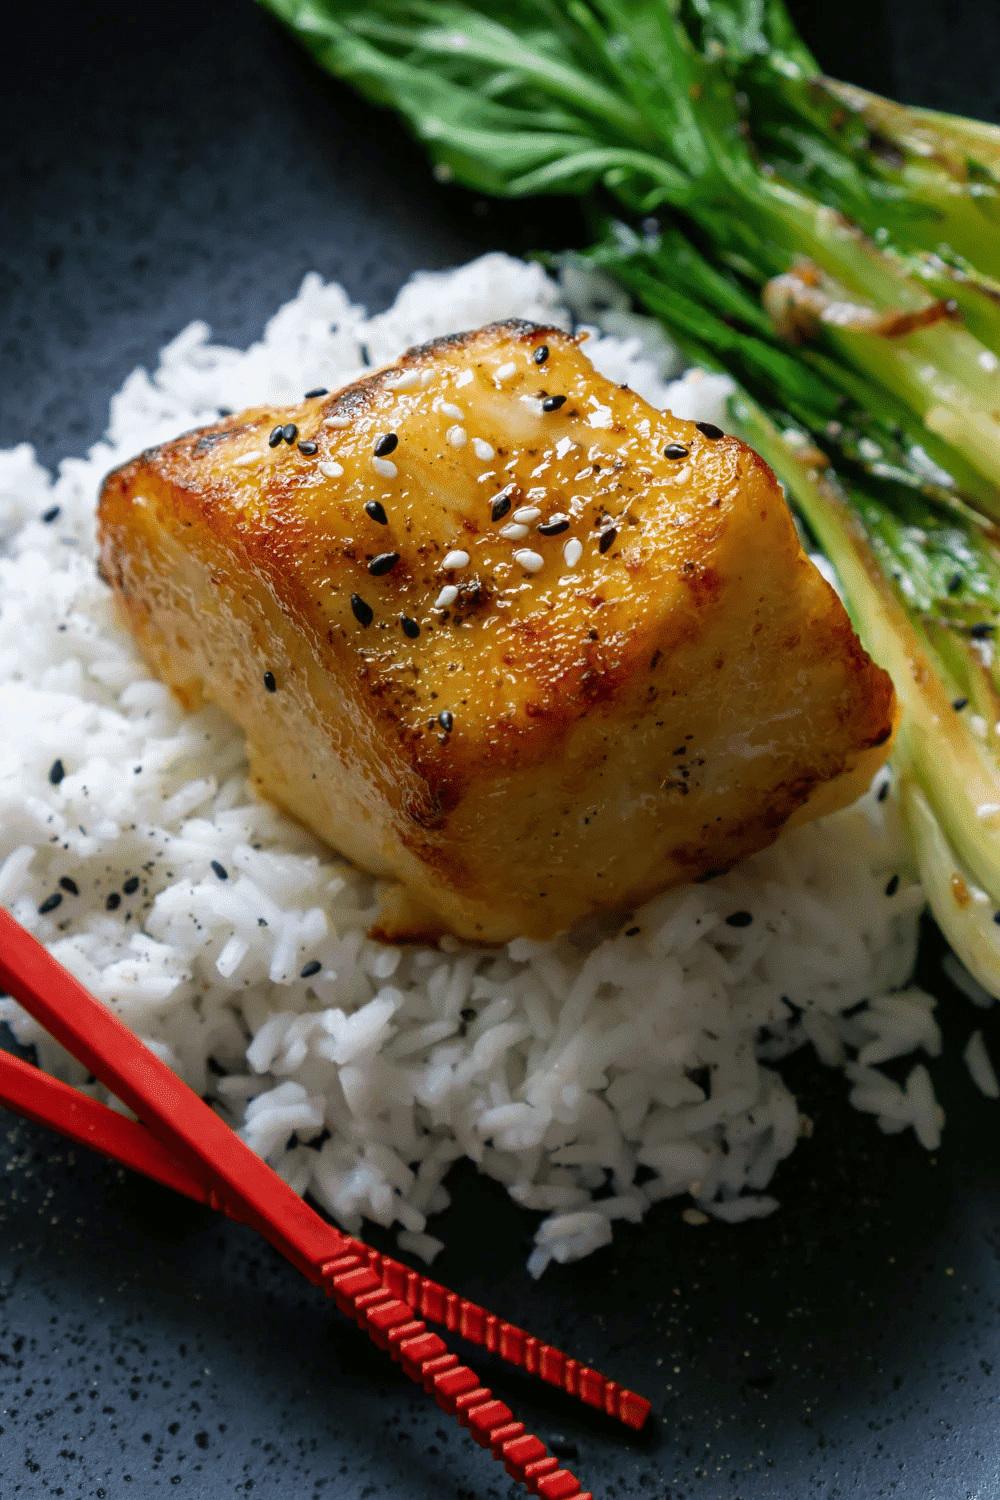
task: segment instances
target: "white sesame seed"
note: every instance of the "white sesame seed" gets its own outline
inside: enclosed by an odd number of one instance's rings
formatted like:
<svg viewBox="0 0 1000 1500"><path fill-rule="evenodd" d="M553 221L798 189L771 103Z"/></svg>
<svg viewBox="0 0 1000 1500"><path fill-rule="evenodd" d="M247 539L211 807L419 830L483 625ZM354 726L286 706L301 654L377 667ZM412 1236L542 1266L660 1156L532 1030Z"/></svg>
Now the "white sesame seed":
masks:
<svg viewBox="0 0 1000 1500"><path fill-rule="evenodd" d="M457 424L448 429L446 436L447 441L452 447L459 448L464 446L467 440L467 436L465 428Z"/></svg>
<svg viewBox="0 0 1000 1500"><path fill-rule="evenodd" d="M473 382L474 375L472 370L464 370L457 378L455 382L456 388L462 388Z"/></svg>
<svg viewBox="0 0 1000 1500"><path fill-rule="evenodd" d="M398 471L397 466L389 459L381 458L376 456L371 459L372 466L378 474L384 478L389 479L397 477Z"/></svg>
<svg viewBox="0 0 1000 1500"><path fill-rule="evenodd" d="M443 402L441 408L442 413L453 421L460 422L464 420L465 413L461 408L453 403L447 402Z"/></svg>
<svg viewBox="0 0 1000 1500"><path fill-rule="evenodd" d="M443 567L447 570L457 570L467 568L470 562L470 556L465 550L450 550L446 555L443 561Z"/></svg>
<svg viewBox="0 0 1000 1500"><path fill-rule="evenodd" d="M513 556L515 561L527 571L533 573L541 569L544 564L544 558L539 554L529 549L521 549L514 552Z"/></svg>
<svg viewBox="0 0 1000 1500"><path fill-rule="evenodd" d="M565 564L569 569L574 569L581 557L583 552L583 546L579 539L572 538L565 543L563 550L563 556Z"/></svg>
<svg viewBox="0 0 1000 1500"><path fill-rule="evenodd" d="M350 418L340 415L335 415L326 418L322 425L326 427L337 429L347 429L351 424Z"/></svg>
<svg viewBox="0 0 1000 1500"><path fill-rule="evenodd" d="M593 428L606 429L611 427L613 419L611 408L599 405L595 410L588 414L587 419L588 424Z"/></svg>
<svg viewBox="0 0 1000 1500"><path fill-rule="evenodd" d="M421 372L419 381L420 387L425 389L431 383L434 378L434 371L430 369L426 369Z"/></svg>
<svg viewBox="0 0 1000 1500"><path fill-rule="evenodd" d="M536 506L527 506L515 510L512 515L512 520L519 523L525 524L530 523L538 519L541 515L541 510Z"/></svg>
<svg viewBox="0 0 1000 1500"><path fill-rule="evenodd" d="M329 478L334 478L341 477L345 471L343 467L340 463L333 461L328 462L323 462L318 465L319 472Z"/></svg>
<svg viewBox="0 0 1000 1500"><path fill-rule="evenodd" d="M435 602L435 608L445 608L452 604L458 597L458 588L454 585L449 584L442 588Z"/></svg>
<svg viewBox="0 0 1000 1500"><path fill-rule="evenodd" d="M231 462L233 466L243 466L257 462L262 458L268 456L268 450L264 450L260 452L250 452L234 459Z"/></svg>
<svg viewBox="0 0 1000 1500"><path fill-rule="evenodd" d="M498 534L509 540L515 541L524 539L528 534L528 527L524 525L513 523L509 523L500 529Z"/></svg>
<svg viewBox="0 0 1000 1500"><path fill-rule="evenodd" d="M493 459L495 455L495 450L488 442L481 438L473 438L472 444L474 452L477 458L482 461L489 461Z"/></svg>
<svg viewBox="0 0 1000 1500"><path fill-rule="evenodd" d="M513 362L507 362L496 369L494 377L496 381L504 381L510 378L516 371L516 364Z"/></svg>
<svg viewBox="0 0 1000 1500"><path fill-rule="evenodd" d="M421 372L415 369L408 369L402 373L391 382L392 387L399 390L407 390L416 388L419 384Z"/></svg>

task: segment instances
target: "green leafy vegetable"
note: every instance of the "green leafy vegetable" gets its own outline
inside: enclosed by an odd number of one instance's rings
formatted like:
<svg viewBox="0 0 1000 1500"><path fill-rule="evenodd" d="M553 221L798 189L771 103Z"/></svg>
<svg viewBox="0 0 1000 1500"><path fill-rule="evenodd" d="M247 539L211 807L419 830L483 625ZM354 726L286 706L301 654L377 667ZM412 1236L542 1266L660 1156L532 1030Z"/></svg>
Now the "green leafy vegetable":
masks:
<svg viewBox="0 0 1000 1500"><path fill-rule="evenodd" d="M873 655L893 672L904 714L895 759L929 900L959 954L988 989L1000 990L1000 737L1000 673L992 651L1000 606L1000 335L1000 129L959 118L909 109L822 76L779 0L265 0L331 72L374 101L398 110L431 154L438 176L490 194L585 193L599 233L579 263L613 276L645 312L660 320L693 362L723 370L737 383L733 419L777 471L803 520L836 568L857 626ZM608 216L612 202L633 226Z"/></svg>

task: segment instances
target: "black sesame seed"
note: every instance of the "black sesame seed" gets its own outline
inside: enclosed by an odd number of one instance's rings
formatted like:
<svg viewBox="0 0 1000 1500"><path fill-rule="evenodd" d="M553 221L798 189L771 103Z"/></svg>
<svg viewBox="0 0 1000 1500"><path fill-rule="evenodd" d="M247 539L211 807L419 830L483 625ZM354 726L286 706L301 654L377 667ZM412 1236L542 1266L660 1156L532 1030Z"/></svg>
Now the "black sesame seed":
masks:
<svg viewBox="0 0 1000 1500"><path fill-rule="evenodd" d="M721 439L724 435L723 430L714 424L700 421L695 423L697 429L707 438L714 440Z"/></svg>
<svg viewBox="0 0 1000 1500"><path fill-rule="evenodd" d="M318 450L318 444L312 440L300 440L297 445L300 452L307 456L313 456Z"/></svg>
<svg viewBox="0 0 1000 1500"><path fill-rule="evenodd" d="M370 626L374 617L374 613L371 607L357 594L352 594L350 603L355 618L362 626Z"/></svg>
<svg viewBox="0 0 1000 1500"><path fill-rule="evenodd" d="M416 639L420 633L420 627L417 621L404 615L400 617L400 623L403 631L406 636L412 639Z"/></svg>
<svg viewBox="0 0 1000 1500"><path fill-rule="evenodd" d="M438 722L440 726L446 733L450 733L453 727L453 714L448 710L443 708L438 715Z"/></svg>
<svg viewBox="0 0 1000 1500"><path fill-rule="evenodd" d="M664 456L671 460L680 460L688 456L690 451L688 447L679 443L669 443L664 450Z"/></svg>
<svg viewBox="0 0 1000 1500"><path fill-rule="evenodd" d="M510 511L512 500L512 486L496 494L491 503L491 518L494 522L499 520Z"/></svg>
<svg viewBox="0 0 1000 1500"><path fill-rule="evenodd" d="M298 428L294 423L290 423L283 426L281 430L281 434L285 442L290 445L295 441L298 435Z"/></svg>
<svg viewBox="0 0 1000 1500"><path fill-rule="evenodd" d="M269 669L263 673L263 683L266 690L270 693L275 693L277 686L274 674Z"/></svg>
<svg viewBox="0 0 1000 1500"><path fill-rule="evenodd" d="M970 627L969 634L974 639L986 639L994 633L996 628L995 625L983 622L974 624Z"/></svg>
<svg viewBox="0 0 1000 1500"><path fill-rule="evenodd" d="M228 870L217 860L213 860L209 863L211 868L219 880L228 880Z"/></svg>
<svg viewBox="0 0 1000 1500"><path fill-rule="evenodd" d="M532 357L536 365L542 365L549 357L550 352L548 346L543 344L534 351Z"/></svg>
<svg viewBox="0 0 1000 1500"><path fill-rule="evenodd" d="M47 524L51 524L57 519L61 512L61 506L55 505L46 510L41 517L42 521Z"/></svg>
<svg viewBox="0 0 1000 1500"><path fill-rule="evenodd" d="M107 910L112 911L116 910L121 905L121 896L116 892L111 892L106 899L105 905Z"/></svg>
<svg viewBox="0 0 1000 1500"><path fill-rule="evenodd" d="M43 901L38 908L38 913L43 915L48 913L55 909L61 904L63 897L59 892L54 892Z"/></svg>
<svg viewBox="0 0 1000 1500"><path fill-rule="evenodd" d="M967 697L959 697L952 701L952 706L955 711L960 711L966 707L969 701Z"/></svg>
<svg viewBox="0 0 1000 1500"><path fill-rule="evenodd" d="M947 590L950 595L957 593L962 585L962 573L956 572L951 575L947 583Z"/></svg>
<svg viewBox="0 0 1000 1500"><path fill-rule="evenodd" d="M368 572L374 576L381 576L392 570L400 560L400 555L392 551L378 555L368 563Z"/></svg>
<svg viewBox="0 0 1000 1500"><path fill-rule="evenodd" d="M381 436L377 440L374 447L374 455L377 457L386 457L392 453L398 445L398 437L396 433L392 432Z"/></svg>
<svg viewBox="0 0 1000 1500"><path fill-rule="evenodd" d="M890 789L890 783L887 779L881 785L877 794L877 801L881 803L887 799Z"/></svg>
<svg viewBox="0 0 1000 1500"><path fill-rule="evenodd" d="M304 399L309 400L329 394L327 388L315 388L305 392Z"/></svg>
<svg viewBox="0 0 1000 1500"><path fill-rule="evenodd" d="M561 408L567 399L565 395L559 395L548 396L542 403L542 410L547 413L555 411Z"/></svg>
<svg viewBox="0 0 1000 1500"><path fill-rule="evenodd" d="M66 773L63 763L60 759L56 759L50 768L48 775L48 779L53 786L58 786L64 778Z"/></svg>
<svg viewBox="0 0 1000 1500"><path fill-rule="evenodd" d="M616 527L608 527L601 535L599 541L599 551L602 555L607 552L616 540L618 534Z"/></svg>
<svg viewBox="0 0 1000 1500"><path fill-rule="evenodd" d="M365 504L364 508L367 515L379 525L388 525L388 518L386 512L382 503L376 500L371 500Z"/></svg>
<svg viewBox="0 0 1000 1500"><path fill-rule="evenodd" d="M278 424L271 432L268 439L268 446L275 449L282 440L284 435L282 426Z"/></svg>
<svg viewBox="0 0 1000 1500"><path fill-rule="evenodd" d="M748 911L735 911L725 918L726 924L734 928L740 929L747 927L753 923L753 917Z"/></svg>
<svg viewBox="0 0 1000 1500"><path fill-rule="evenodd" d="M540 534L547 536L552 536L560 534L569 528L569 521L565 519L559 519L539 524L537 529Z"/></svg>
<svg viewBox="0 0 1000 1500"><path fill-rule="evenodd" d="M891 897L895 895L899 887L900 882L900 878L898 874L894 874L889 880L884 888L886 897Z"/></svg>
<svg viewBox="0 0 1000 1500"><path fill-rule="evenodd" d="M137 891L140 884L139 877L135 876L128 878L123 884L122 890L125 895L132 895Z"/></svg>
<svg viewBox="0 0 1000 1500"><path fill-rule="evenodd" d="M62 889L73 896L79 895L79 890L75 881L71 877L65 876L59 880L59 884Z"/></svg>
<svg viewBox="0 0 1000 1500"><path fill-rule="evenodd" d="M320 972L322 965L318 960L312 960L302 967L300 974L300 978L307 979Z"/></svg>
<svg viewBox="0 0 1000 1500"><path fill-rule="evenodd" d="M460 1017L463 1022L468 1023L476 1018L477 1013L474 1007L463 1007L460 1012Z"/></svg>

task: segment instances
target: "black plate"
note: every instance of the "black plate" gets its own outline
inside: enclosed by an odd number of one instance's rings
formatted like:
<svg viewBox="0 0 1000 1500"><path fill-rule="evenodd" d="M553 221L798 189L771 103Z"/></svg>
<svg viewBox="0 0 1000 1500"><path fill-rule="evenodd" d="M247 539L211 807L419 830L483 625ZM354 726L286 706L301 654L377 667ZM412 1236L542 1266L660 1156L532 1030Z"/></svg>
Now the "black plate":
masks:
<svg viewBox="0 0 1000 1500"><path fill-rule="evenodd" d="M784 1071L817 1128L775 1178L781 1213L747 1227L685 1226L677 1199L654 1210L642 1231L623 1225L612 1248L532 1283L523 1269L533 1224L493 1184L460 1170L436 1276L651 1397L655 1415L640 1438L477 1354L473 1366L599 1495L696 1496L709 1500L852 1496L985 1497L999 1494L1000 1110L974 1093L959 1058L969 1031L982 1024L996 1057L1000 1026L947 987L930 933L921 978L941 996L947 1055L930 1068L949 1117L943 1148L930 1160L909 1135L887 1138L846 1106L843 1082L800 1055ZM111 392L193 317L207 318L219 339L244 345L312 267L378 310L414 268L453 265L485 249L571 244L583 233L570 201L492 204L434 184L421 155L393 123L325 79L250 0L164 0L146 5L47 3L4 35L0 100L8 190L4 212L1 443L31 439L47 462L83 449L102 433ZM0 1220L0 1488L6 1496L229 1495L416 1500L524 1493L256 1237L5 1114ZM800 19L829 70L913 101L999 117L1000 15L993 0L886 0L886 5L814 1Z"/></svg>

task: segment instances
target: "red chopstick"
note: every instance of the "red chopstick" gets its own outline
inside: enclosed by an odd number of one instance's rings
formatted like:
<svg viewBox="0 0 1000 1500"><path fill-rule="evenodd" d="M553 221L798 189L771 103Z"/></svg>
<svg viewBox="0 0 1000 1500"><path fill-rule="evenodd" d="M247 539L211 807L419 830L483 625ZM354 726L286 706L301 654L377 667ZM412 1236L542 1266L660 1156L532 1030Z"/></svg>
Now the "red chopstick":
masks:
<svg viewBox="0 0 1000 1500"><path fill-rule="evenodd" d="M309 1208L233 1131L7 913L0 908L0 985L147 1124L151 1138L144 1140L144 1127L114 1114L79 1094L71 1108L59 1085L34 1069L35 1091L27 1090L21 1067L4 1069L15 1107L83 1142L97 1144L119 1158L129 1150L139 1170L155 1169L150 1173L255 1228L311 1280L318 1284L418 1381L520 1480L546 1500L567 1500L580 1495L580 1485L512 1415L414 1314L440 1322L637 1428L642 1425L650 1404L405 1267L334 1229Z"/></svg>
<svg viewBox="0 0 1000 1500"><path fill-rule="evenodd" d="M430 1322L438 1323L498 1356L635 1428L641 1427L649 1410L648 1401L494 1315L478 1305L358 1241L352 1242L364 1251L371 1268L379 1270L393 1291ZM0 1102L28 1118L198 1201L209 1205L212 1196L202 1180L183 1168L143 1126L14 1056L0 1051Z"/></svg>

